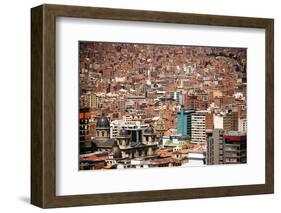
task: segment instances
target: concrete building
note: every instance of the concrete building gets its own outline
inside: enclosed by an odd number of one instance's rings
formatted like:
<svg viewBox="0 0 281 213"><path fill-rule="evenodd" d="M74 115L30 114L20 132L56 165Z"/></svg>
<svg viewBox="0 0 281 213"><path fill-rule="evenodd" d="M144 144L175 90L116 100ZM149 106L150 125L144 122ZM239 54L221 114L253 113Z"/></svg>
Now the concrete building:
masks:
<svg viewBox="0 0 281 213"><path fill-rule="evenodd" d="M224 138L223 139L224 134L224 130L222 129L214 129L212 132L212 133L211 137L208 138L207 143L207 157L206 155L207 160L207 164L210 165L223 164L224 160L223 154L223 150Z"/></svg>
<svg viewBox="0 0 281 213"><path fill-rule="evenodd" d="M206 116L206 128L207 130L211 130L214 129L214 123L213 114L211 113L207 113Z"/></svg>
<svg viewBox="0 0 281 213"><path fill-rule="evenodd" d="M80 104L81 108L97 108L98 106L98 98L96 94L94 93L92 93L89 91L84 94L80 96Z"/></svg>
<svg viewBox="0 0 281 213"><path fill-rule="evenodd" d="M214 121L214 129L223 129L223 116L221 115L214 115L214 119L213 117Z"/></svg>
<svg viewBox="0 0 281 213"><path fill-rule="evenodd" d="M96 94L94 93L93 92L90 96L90 108L97 108L98 106L98 98Z"/></svg>
<svg viewBox="0 0 281 213"><path fill-rule="evenodd" d="M111 122L110 125L110 138L114 138L118 137L119 133L122 128L122 126L125 126L125 122L122 120L115 120Z"/></svg>
<svg viewBox="0 0 281 213"><path fill-rule="evenodd" d="M223 129L226 131L238 131L238 112L228 112L223 118Z"/></svg>
<svg viewBox="0 0 281 213"><path fill-rule="evenodd" d="M242 133L235 131L230 131L224 134L224 154L223 152L224 158L224 164L234 164L247 163L247 140L246 133Z"/></svg>
<svg viewBox="0 0 281 213"><path fill-rule="evenodd" d="M184 95L184 107L188 109L196 109L197 107L197 96L195 95L190 95L187 93L185 94Z"/></svg>
<svg viewBox="0 0 281 213"><path fill-rule="evenodd" d="M121 120L115 120L111 122L110 123L110 138L114 138L118 137L120 130L124 128L128 130L129 131L133 130L138 131L140 132L149 127L149 125L147 124L141 124L141 122L139 121L134 121L133 122L132 117L123 117L123 119Z"/></svg>
<svg viewBox="0 0 281 213"><path fill-rule="evenodd" d="M94 131L95 126L93 120L92 115L89 108L82 108L84 109L80 109L79 118L79 134L80 150L80 154L84 154L87 153L92 152L91 139L91 138L95 136Z"/></svg>
<svg viewBox="0 0 281 213"><path fill-rule="evenodd" d="M206 152L202 151L190 151L187 156L188 162L189 163L185 165L187 166L202 166L206 164Z"/></svg>
<svg viewBox="0 0 281 213"><path fill-rule="evenodd" d="M239 132L247 132L247 119L245 118L241 119L239 119L239 130L238 128Z"/></svg>
<svg viewBox="0 0 281 213"><path fill-rule="evenodd" d="M214 129L212 134L213 135L208 138L207 147L207 164L209 165L224 164L233 164L246 163L247 161L247 151L246 153L247 146L246 133L243 133L235 131L231 131L225 132L224 130L220 129Z"/></svg>
<svg viewBox="0 0 281 213"><path fill-rule="evenodd" d="M197 112L192 114L191 119L191 142L194 143L206 143L206 116L207 112L205 111L199 111Z"/></svg>
<svg viewBox="0 0 281 213"><path fill-rule="evenodd" d="M119 111L123 112L126 108L126 103L124 98L122 97L120 98L118 98L117 103L117 104Z"/></svg>
<svg viewBox="0 0 281 213"><path fill-rule="evenodd" d="M173 96L174 100L178 102L179 104L183 105L184 103L184 96L182 92L183 91L177 90L179 91L175 91L173 94Z"/></svg>
<svg viewBox="0 0 281 213"><path fill-rule="evenodd" d="M177 126L177 134L181 134L183 136L187 136L191 137L191 116L195 111L191 109L186 111L182 105L179 112L177 112L177 120L176 118Z"/></svg>

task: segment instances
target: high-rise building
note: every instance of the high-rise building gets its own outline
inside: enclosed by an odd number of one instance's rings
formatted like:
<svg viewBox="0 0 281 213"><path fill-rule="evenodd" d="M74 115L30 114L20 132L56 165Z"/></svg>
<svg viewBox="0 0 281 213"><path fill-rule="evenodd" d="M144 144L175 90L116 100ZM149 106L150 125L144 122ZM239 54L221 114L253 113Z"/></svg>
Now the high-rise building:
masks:
<svg viewBox="0 0 281 213"><path fill-rule="evenodd" d="M80 153L87 153L92 151L91 140L91 139L94 135L93 132L94 132L92 128L95 126L93 126L92 117L89 108L82 108L81 110L80 108L79 119L79 133L80 149Z"/></svg>
<svg viewBox="0 0 281 213"><path fill-rule="evenodd" d="M235 112L231 111L233 112L228 112L223 118L223 129L226 131L238 131L238 112Z"/></svg>
<svg viewBox="0 0 281 213"><path fill-rule="evenodd" d="M98 106L98 98L96 94L95 93L91 93L89 90L88 92L80 96L80 107L83 108L97 108Z"/></svg>
<svg viewBox="0 0 281 213"><path fill-rule="evenodd" d="M190 94L186 93L184 96L184 103L183 101L184 106L188 109L195 109L202 110L206 110L208 106L208 94L204 93L199 93L195 95L196 94Z"/></svg>
<svg viewBox="0 0 281 213"><path fill-rule="evenodd" d="M243 133L235 131L230 131L226 132L222 129L214 129L211 136L209 138L208 136L207 149L207 164L209 165L220 164L233 164L246 163L247 161L246 150L247 146L246 137L246 133Z"/></svg>
<svg viewBox="0 0 281 213"><path fill-rule="evenodd" d="M122 128L125 124L126 123L122 120L115 120L111 122L110 125L110 138L115 138L119 136L119 133Z"/></svg>
<svg viewBox="0 0 281 213"><path fill-rule="evenodd" d="M177 90L179 91L174 92L174 96L173 94L174 98L173 96L174 100L176 100L179 104L183 105L184 103L184 96L182 92L183 91Z"/></svg>
<svg viewBox="0 0 281 213"><path fill-rule="evenodd" d="M179 112L177 112L177 134L180 134L184 136L188 136L191 137L191 118L192 114L196 111L192 110L185 110L183 106L182 105Z"/></svg>
<svg viewBox="0 0 281 213"><path fill-rule="evenodd" d="M197 93L196 108L196 109L201 110L207 110L208 106L208 94L204 93L199 93L198 95Z"/></svg>
<svg viewBox="0 0 281 213"><path fill-rule="evenodd" d="M224 134L224 130L222 129L214 129L210 137L208 137L207 142L207 163L208 165L223 164L224 160L223 154L223 150L224 138L223 139Z"/></svg>
<svg viewBox="0 0 281 213"><path fill-rule="evenodd" d="M242 132L246 132L247 130L247 119L245 118L241 119L239 119L239 131Z"/></svg>
<svg viewBox="0 0 281 213"><path fill-rule="evenodd" d="M213 117L214 126L214 129L223 129L223 116L219 114L215 115Z"/></svg>
<svg viewBox="0 0 281 213"><path fill-rule="evenodd" d="M97 108L97 101L98 103L97 99L97 95L94 93L90 95L90 108Z"/></svg>
<svg viewBox="0 0 281 213"><path fill-rule="evenodd" d="M211 113L207 113L206 116L206 128L207 130L211 130L214 129L214 123L213 114Z"/></svg>
<svg viewBox="0 0 281 213"><path fill-rule="evenodd" d="M187 93L185 94L184 95L184 107L188 109L196 109L197 107L197 96L195 95L190 95Z"/></svg>
<svg viewBox="0 0 281 213"><path fill-rule="evenodd" d="M125 101L123 97L122 97L117 100L117 104L119 111L123 112L124 111L125 111L126 106Z"/></svg>
<svg viewBox="0 0 281 213"><path fill-rule="evenodd" d="M199 111L197 112L192 114L191 119L191 128L192 126L191 133L191 142L194 143L206 143L206 116L207 112L205 111Z"/></svg>
<svg viewBox="0 0 281 213"><path fill-rule="evenodd" d="M224 160L224 164L234 164L247 163L247 140L246 133L243 133L235 131L230 131L224 134Z"/></svg>

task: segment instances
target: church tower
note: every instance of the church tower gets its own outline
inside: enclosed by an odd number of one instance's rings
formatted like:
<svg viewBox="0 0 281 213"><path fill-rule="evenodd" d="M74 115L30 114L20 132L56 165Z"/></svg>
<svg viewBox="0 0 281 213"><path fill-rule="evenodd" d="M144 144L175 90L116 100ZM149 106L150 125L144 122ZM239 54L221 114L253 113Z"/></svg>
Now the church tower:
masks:
<svg viewBox="0 0 281 213"><path fill-rule="evenodd" d="M131 139L129 132L124 128L122 129L121 129L118 137L116 137L119 147L122 149L130 147L130 137Z"/></svg>
<svg viewBox="0 0 281 213"><path fill-rule="evenodd" d="M144 130L143 137L143 143L146 145L153 145L158 142L155 140L157 139L156 136L157 136L155 132L154 133L154 128L151 126L150 126Z"/></svg>
<svg viewBox="0 0 281 213"><path fill-rule="evenodd" d="M162 142L165 131L166 131L164 122L163 117L163 108L162 103L161 101L160 110L160 117L156 124L156 128L157 136L161 142Z"/></svg>

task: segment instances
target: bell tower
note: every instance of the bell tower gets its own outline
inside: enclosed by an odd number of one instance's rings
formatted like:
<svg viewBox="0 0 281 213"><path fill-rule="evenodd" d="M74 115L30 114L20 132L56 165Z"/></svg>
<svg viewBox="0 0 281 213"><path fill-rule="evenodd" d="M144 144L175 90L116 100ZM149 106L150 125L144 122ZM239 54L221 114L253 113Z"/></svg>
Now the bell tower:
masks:
<svg viewBox="0 0 281 213"><path fill-rule="evenodd" d="M126 148L128 148L130 145L130 135L128 131L124 128L122 129L121 129L118 137L116 138L118 143L119 147L123 149Z"/></svg>
<svg viewBox="0 0 281 213"><path fill-rule="evenodd" d="M160 110L160 117L156 124L156 128L157 136L161 142L162 142L165 131L166 131L164 122L163 117L163 106L161 101Z"/></svg>
<svg viewBox="0 0 281 213"><path fill-rule="evenodd" d="M144 130L143 137L143 143L147 145L155 145L153 144L157 143L156 138L156 133L154 132L154 128L151 126L150 126Z"/></svg>

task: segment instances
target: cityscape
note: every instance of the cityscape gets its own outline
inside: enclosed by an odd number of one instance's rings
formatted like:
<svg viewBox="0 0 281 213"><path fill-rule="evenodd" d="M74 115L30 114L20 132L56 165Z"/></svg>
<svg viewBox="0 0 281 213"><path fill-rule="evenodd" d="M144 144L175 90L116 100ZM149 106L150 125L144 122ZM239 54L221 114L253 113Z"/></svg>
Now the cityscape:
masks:
<svg viewBox="0 0 281 213"><path fill-rule="evenodd" d="M79 41L79 170L133 169L177 166L181 167L202 166L225 164L247 164L247 48L242 48L175 45L99 42L89 41Z"/></svg>

